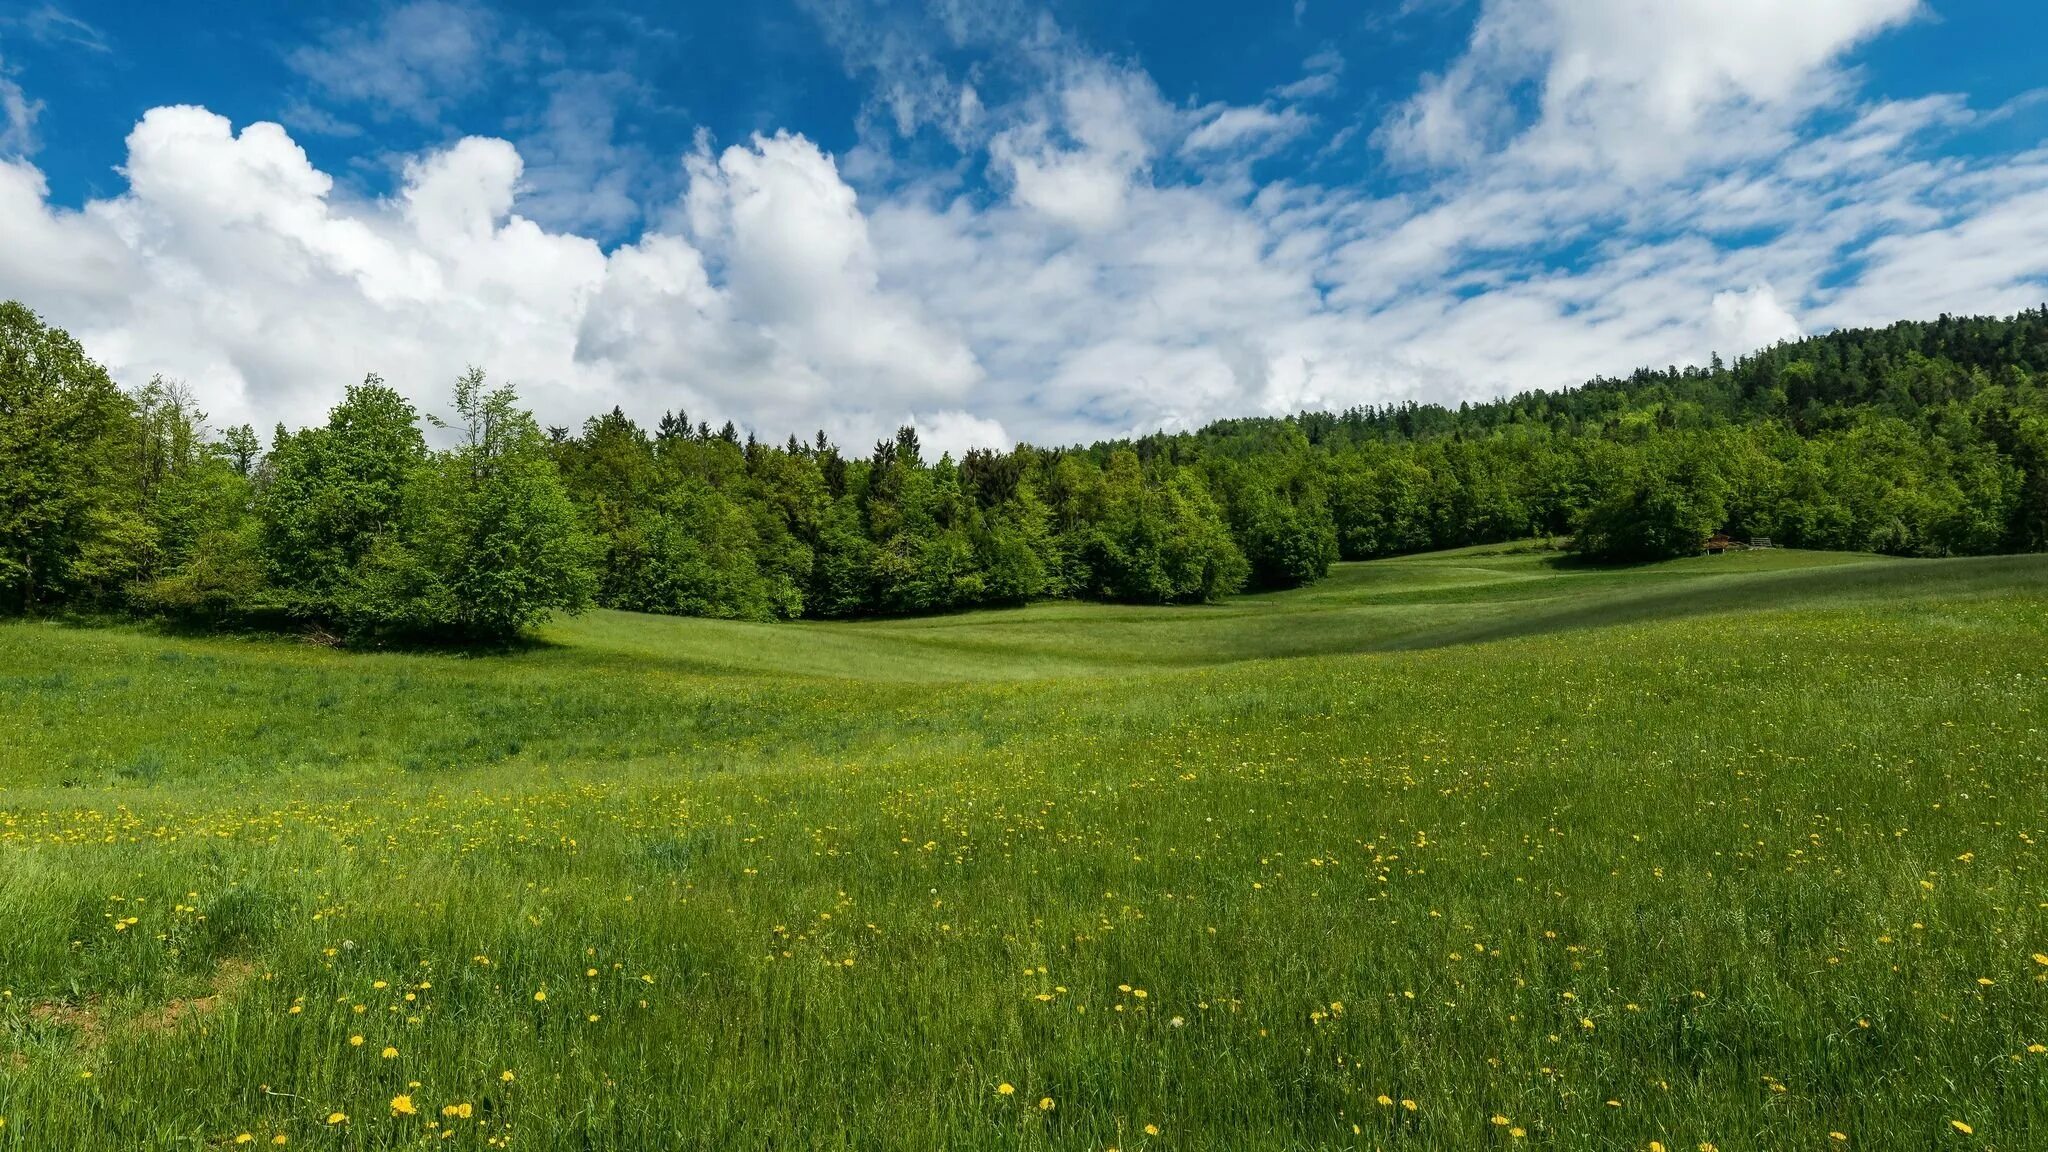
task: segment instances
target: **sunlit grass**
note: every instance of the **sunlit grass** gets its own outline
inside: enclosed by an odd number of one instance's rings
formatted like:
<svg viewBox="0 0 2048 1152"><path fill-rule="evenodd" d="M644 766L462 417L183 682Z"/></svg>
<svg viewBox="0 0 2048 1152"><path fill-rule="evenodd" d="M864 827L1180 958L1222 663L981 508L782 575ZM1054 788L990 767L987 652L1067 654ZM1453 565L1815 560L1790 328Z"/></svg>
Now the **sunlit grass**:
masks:
<svg viewBox="0 0 2048 1152"><path fill-rule="evenodd" d="M2048 560L1916 562L1778 552L1602 572L1499 551L1342 567L1326 586L1208 608L1153 610L1067 604L921 620L761 627L600 614L550 627L543 645L501 657L343 653L278 639L207 639L37 623L0 629L0 1148L320 1147L735 1148L1409 1148L1734 1149L2048 1146L2048 891L2039 844L2047 836Z"/></svg>

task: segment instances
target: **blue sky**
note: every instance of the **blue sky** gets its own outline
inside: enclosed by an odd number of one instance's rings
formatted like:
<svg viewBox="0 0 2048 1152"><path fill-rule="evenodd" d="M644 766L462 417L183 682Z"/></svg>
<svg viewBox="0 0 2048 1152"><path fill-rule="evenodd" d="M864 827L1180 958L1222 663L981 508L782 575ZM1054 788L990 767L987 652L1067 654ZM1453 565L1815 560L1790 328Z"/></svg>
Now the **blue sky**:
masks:
<svg viewBox="0 0 2048 1152"><path fill-rule="evenodd" d="M2033 58L2043 19L2026 3L1953 0L1397 0L1382 4L805 0L744 5L397 3L144 5L0 0L0 288L70 328L127 384L161 373L190 383L220 422L314 421L348 381L375 370L431 407L470 362L517 382L545 420L566 424L616 404L647 420L671 407L781 435L821 427L856 444L909 420L943 447L1084 439L1242 415L1415 399L1453 402L1746 350L1807 332L1941 312L2006 311L2048 299L2048 79Z"/></svg>

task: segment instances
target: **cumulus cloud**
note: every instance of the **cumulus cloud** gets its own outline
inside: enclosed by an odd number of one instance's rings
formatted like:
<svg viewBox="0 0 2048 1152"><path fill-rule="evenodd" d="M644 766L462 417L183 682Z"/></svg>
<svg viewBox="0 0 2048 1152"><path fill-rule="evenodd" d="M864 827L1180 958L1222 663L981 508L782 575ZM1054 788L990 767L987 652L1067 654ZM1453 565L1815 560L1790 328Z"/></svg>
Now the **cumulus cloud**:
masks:
<svg viewBox="0 0 2048 1152"><path fill-rule="evenodd" d="M771 430L807 427L830 415L866 435L880 426L880 416L911 406L960 401L980 379L980 366L962 340L928 320L914 299L883 287L866 217L829 157L803 137L782 134L691 158L684 235L656 232L614 253L607 281L580 329L579 360L650 389L677 388L677 402L740 415Z"/></svg>
<svg viewBox="0 0 2048 1152"><path fill-rule="evenodd" d="M1643 34L1581 29L1589 13L1683 28L1664 9L1501 0L1483 10L1469 51L1394 119L1403 126L1437 104L1475 146L1451 171L1384 191L1249 175L1277 135L1314 147L1315 121L1281 96L1247 107L1170 102L1136 66L1085 54L1041 23L1033 27L1034 83L1007 99L979 96L962 164L986 167L987 189L903 165L865 184L806 136L782 131L718 149L705 137L679 161L680 192L633 208L646 225L626 244L604 236L603 212L567 210L541 166L563 160L531 139L466 138L411 158L390 196L365 199L314 166L285 129L188 107L151 110L129 135L125 191L72 209L55 206L33 163L0 158L0 296L19 296L73 330L128 383L159 371L191 382L220 422L315 421L347 382L377 370L431 409L463 366L479 362L516 381L546 422L568 424L618 403L645 420L674 407L715 424L731 418L772 438L817 427L859 446L910 420L935 450L1088 439L1244 415L1406 400L1473 400L1648 365L1731 357L1806 331L1934 313L2015 309L2048 295L2048 154L1944 156L1929 144L1995 118L1954 95L1885 102L1857 97L1840 52L1913 6L1825 2L1776 65L1740 61L1711 45L1679 80L1607 59ZM1506 19L1548 21L1541 55L1519 66L1546 94L1537 112L1490 135L1487 106L1462 95L1491 73L1454 76ZM1626 121L1700 136L1729 115L1775 126L1798 147L1675 144L1680 161L1626 167L1594 162ZM971 33L971 0L948 0Z"/></svg>
<svg viewBox="0 0 2048 1152"><path fill-rule="evenodd" d="M201 107L152 110L128 138L127 192L71 212L48 205L42 176L24 162L0 163L0 294L23 296L80 334L123 380L138 381L157 371L189 380L221 421L314 421L347 382L375 370L430 405L466 363L482 363L516 379L547 418L567 422L622 400L641 410L675 405L776 430L831 424L866 434L884 432L906 411L931 412L964 442L996 426L975 423L958 410L981 375L973 353L909 297L883 286L865 215L829 158L804 138L782 134L693 159L684 227L650 233L608 255L588 237L549 230L517 211L524 162L508 141L472 137L412 160L390 199L349 200L278 124L258 123L240 129Z"/></svg>
<svg viewBox="0 0 2048 1152"><path fill-rule="evenodd" d="M1726 348L1744 352L1799 338L1805 334L1795 317L1779 301L1769 285L1758 285L1743 291L1722 291L1713 296L1708 334L1716 349Z"/></svg>

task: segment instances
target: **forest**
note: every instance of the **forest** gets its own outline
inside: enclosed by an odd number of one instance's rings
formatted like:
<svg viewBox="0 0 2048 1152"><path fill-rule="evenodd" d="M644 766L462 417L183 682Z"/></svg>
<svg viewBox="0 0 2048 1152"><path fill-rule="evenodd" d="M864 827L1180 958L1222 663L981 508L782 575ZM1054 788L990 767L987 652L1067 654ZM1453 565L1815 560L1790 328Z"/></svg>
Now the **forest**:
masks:
<svg viewBox="0 0 2048 1152"><path fill-rule="evenodd" d="M212 430L185 386L161 379L124 391L75 339L18 303L0 304L0 612L139 614L206 626L309 628L342 640L506 641L549 614L595 605L642 612L755 620L932 613L1053 598L1177 604L1314 583L1337 561L1546 537L1594 562L1648 561L1698 552L1715 533L1803 548L1935 557L2048 550L2048 306L2003 318L1959 317L1834 332L1700 367L1655 369L1459 408L1410 404L1217 422L1196 432L931 459L912 427L861 452L793 435L780 444L673 412L644 427L616 408L573 429L545 427L478 369L455 382L446 418L423 412L375 375L349 388L320 427Z"/></svg>

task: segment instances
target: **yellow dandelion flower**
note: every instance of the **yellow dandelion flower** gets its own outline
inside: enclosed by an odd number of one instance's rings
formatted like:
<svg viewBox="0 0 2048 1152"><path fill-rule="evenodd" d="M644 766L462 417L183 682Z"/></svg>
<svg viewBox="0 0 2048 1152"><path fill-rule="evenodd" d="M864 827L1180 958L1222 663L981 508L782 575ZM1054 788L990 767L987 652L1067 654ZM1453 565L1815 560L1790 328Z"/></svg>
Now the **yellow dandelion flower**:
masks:
<svg viewBox="0 0 2048 1152"><path fill-rule="evenodd" d="M508 1083L515 1081L515 1075L513 1071L508 1069L501 1072L500 1081Z"/></svg>
<svg viewBox="0 0 2048 1152"><path fill-rule="evenodd" d="M1846 1143L1849 1137L1844 1133L1837 1131L1830 1131L1829 1136L1830 1140L1837 1143Z"/></svg>
<svg viewBox="0 0 2048 1152"><path fill-rule="evenodd" d="M535 1002L545 1002L547 999L547 994L545 988L535 991L533 998Z"/></svg>
<svg viewBox="0 0 2048 1152"><path fill-rule="evenodd" d="M393 1059L399 1056L399 1050L393 1046L387 1046L381 1050L380 1056L385 1059Z"/></svg>
<svg viewBox="0 0 2048 1152"><path fill-rule="evenodd" d="M1505 1127L1509 1125L1511 1121L1507 1116L1496 1114L1491 1117L1491 1122L1494 1126Z"/></svg>
<svg viewBox="0 0 2048 1152"><path fill-rule="evenodd" d="M348 1118L346 1114L339 1111L331 1112L325 1122L331 1126L339 1125L347 1122Z"/></svg>
<svg viewBox="0 0 2048 1152"><path fill-rule="evenodd" d="M1522 1127L1517 1126L1509 1128L1509 1134L1512 1139L1523 1139L1526 1135L1526 1131Z"/></svg>
<svg viewBox="0 0 2048 1152"><path fill-rule="evenodd" d="M1144 1131L1147 1136L1157 1137L1161 1131L1158 1125L1149 1123L1144 1126Z"/></svg>
<svg viewBox="0 0 2048 1152"><path fill-rule="evenodd" d="M1950 1120L1951 1126L1958 1132L1965 1135L1971 1135L1974 1131L1970 1125L1960 1120Z"/></svg>
<svg viewBox="0 0 2048 1152"><path fill-rule="evenodd" d="M473 1114L473 1107L468 1101L457 1104L451 1104L443 1107L442 1116L461 1119L470 1119Z"/></svg>
<svg viewBox="0 0 2048 1152"><path fill-rule="evenodd" d="M394 1097L390 1103L391 1112L395 1116L409 1116L417 1113L410 1094L403 1094Z"/></svg>
<svg viewBox="0 0 2048 1152"><path fill-rule="evenodd" d="M255 1138L252 1133L244 1132L239 1134L234 1138L233 1143L237 1145L252 1144Z"/></svg>
<svg viewBox="0 0 2048 1152"><path fill-rule="evenodd" d="M1414 1112L1418 1110L1418 1105L1414 1100L1405 1098L1400 1101L1401 1106L1405 1111Z"/></svg>
<svg viewBox="0 0 2048 1152"><path fill-rule="evenodd" d="M1056 1105L1055 1100L1051 1097L1047 1096L1040 1099L1038 1103L1039 1110L1044 1111L1050 1111L1054 1109Z"/></svg>
<svg viewBox="0 0 2048 1152"><path fill-rule="evenodd" d="M1005 1096L1013 1095L1015 1091L1014 1086L1007 1082L1003 1082L998 1085L996 1090L998 1094Z"/></svg>
<svg viewBox="0 0 2048 1152"><path fill-rule="evenodd" d="M365 1042L365 1037L359 1034L349 1036L348 1043L354 1047L361 1047Z"/></svg>
<svg viewBox="0 0 2048 1152"><path fill-rule="evenodd" d="M1385 1094L1380 1094L1377 1098L1377 1103L1384 1107L1391 1107L1395 1102L1391 1097Z"/></svg>
<svg viewBox="0 0 2048 1152"><path fill-rule="evenodd" d="M287 1135L283 1133L277 1133L271 1141L273 1145L284 1145L288 1143L289 1139Z"/></svg>

